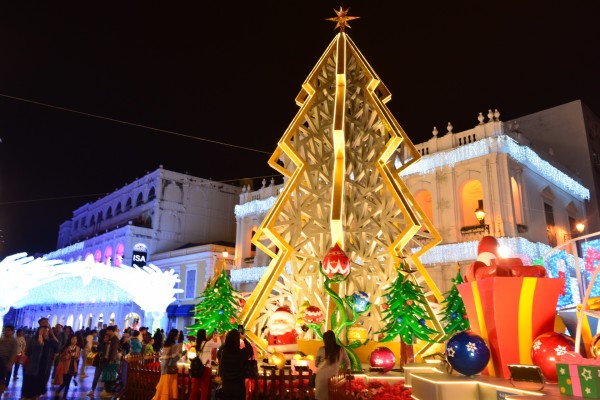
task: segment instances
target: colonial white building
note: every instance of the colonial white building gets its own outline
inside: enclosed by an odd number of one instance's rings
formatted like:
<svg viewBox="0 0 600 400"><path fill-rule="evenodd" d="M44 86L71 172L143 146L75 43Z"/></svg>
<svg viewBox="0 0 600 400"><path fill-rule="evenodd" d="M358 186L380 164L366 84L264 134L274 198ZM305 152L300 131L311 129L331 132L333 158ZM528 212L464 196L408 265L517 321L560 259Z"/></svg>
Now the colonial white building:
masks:
<svg viewBox="0 0 600 400"><path fill-rule="evenodd" d="M539 146L532 146L531 140L512 123L501 122L499 112L490 110L486 117L480 113L477 126L454 134L452 124L447 125L447 132L441 133L434 128L432 138L416 146L422 156L421 160L402 173L402 178L443 238L443 243L424 255L421 260L429 269L430 274L442 292L448 290L459 265L463 267L472 262L476 254L477 241L487 233L498 237L504 252L533 261L555 246L571 238L575 231L576 223L582 221L587 226L597 226L600 218L589 205L590 191L574 173L559 163ZM235 263L242 267L253 267L232 271L232 283L250 285L259 280L270 258L251 244L251 237L274 202L282 185L275 185L272 180L270 185L255 191L245 188L240 196L240 203L235 209L237 224ZM476 210L484 211L486 217L480 222L475 215ZM545 132L535 132L540 137Z"/></svg>
<svg viewBox="0 0 600 400"><path fill-rule="evenodd" d="M187 252L203 243L233 243L236 227L233 212L242 188L160 168L102 198L81 207L73 212L73 217L60 226L58 240L58 250L44 256L48 259L59 259L69 262L93 257L96 262L117 267L121 265L145 265L158 254L163 253L163 257L156 257L158 262L165 258L164 253L173 255ZM105 323L117 324L122 327L132 324L151 324L135 302L123 299L128 296L107 285L92 281L90 297L75 304L36 304L19 309L17 316L17 324L35 327L40 316L48 316L51 322L71 325L76 329L85 326L97 327ZM177 269L182 274L180 288L185 288L183 296L193 297L189 289L202 291L203 287L199 280L207 277L204 272L192 276L189 262L184 264L188 269ZM188 308L179 312L189 315L192 311ZM169 311L172 315L177 309L172 307ZM233 246L223 246L233 252ZM210 263L211 257L207 256L205 261ZM195 270L199 271L203 268L196 265Z"/></svg>

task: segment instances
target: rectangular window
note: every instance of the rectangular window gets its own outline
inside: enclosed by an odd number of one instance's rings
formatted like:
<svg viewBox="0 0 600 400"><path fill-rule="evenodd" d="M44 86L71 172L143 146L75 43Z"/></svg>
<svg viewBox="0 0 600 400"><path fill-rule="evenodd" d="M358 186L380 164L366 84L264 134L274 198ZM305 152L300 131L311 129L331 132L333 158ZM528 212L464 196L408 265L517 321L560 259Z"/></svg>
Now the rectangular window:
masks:
<svg viewBox="0 0 600 400"><path fill-rule="evenodd" d="M553 208L551 205L544 202L544 209L547 228L548 244L552 247L558 246L557 245L554 217L553 212Z"/></svg>
<svg viewBox="0 0 600 400"><path fill-rule="evenodd" d="M185 298L193 298L195 297L196 287L196 271L197 270L193 269L191 270L187 270L186 274L185 291Z"/></svg>

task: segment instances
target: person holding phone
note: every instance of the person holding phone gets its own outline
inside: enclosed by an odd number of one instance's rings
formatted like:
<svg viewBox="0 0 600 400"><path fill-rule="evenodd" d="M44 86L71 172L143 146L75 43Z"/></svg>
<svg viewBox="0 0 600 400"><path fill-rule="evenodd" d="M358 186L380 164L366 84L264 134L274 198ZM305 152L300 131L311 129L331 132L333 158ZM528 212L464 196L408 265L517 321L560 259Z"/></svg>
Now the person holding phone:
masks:
<svg viewBox="0 0 600 400"><path fill-rule="evenodd" d="M245 400L246 396L245 389L245 369L241 366L253 356L253 350L251 345L246 338L245 332L240 332L244 326L238 326L238 329L232 329L227 333L224 344L220 352L219 359L219 372L218 374L222 381L221 398L229 400Z"/></svg>

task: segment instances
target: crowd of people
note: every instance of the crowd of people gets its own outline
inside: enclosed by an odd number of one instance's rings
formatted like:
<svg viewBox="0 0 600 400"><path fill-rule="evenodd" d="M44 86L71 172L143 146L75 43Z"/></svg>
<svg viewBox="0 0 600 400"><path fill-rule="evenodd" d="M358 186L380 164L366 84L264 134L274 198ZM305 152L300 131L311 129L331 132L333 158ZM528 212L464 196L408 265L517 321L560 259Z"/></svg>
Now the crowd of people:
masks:
<svg viewBox="0 0 600 400"><path fill-rule="evenodd" d="M48 318L41 318L36 329L21 328L17 329L10 325L4 326L0 343L0 396L12 379L19 379L19 370L21 370L22 386L21 398L25 400L38 398L46 393L50 384L56 398L67 397L71 384L77 385L77 378L86 378L86 363L95 367L91 390L87 393L87 397L113 397L115 392L119 391L124 383L119 380L122 369L121 362L127 354L152 354L161 351L164 341L164 331L158 328L152 336L146 327L141 327L137 330L128 328L121 332L118 326L104 326L99 330L87 328L74 332L71 327L58 324L51 328ZM102 391L97 393L97 388L100 381L104 382Z"/></svg>
<svg viewBox="0 0 600 400"><path fill-rule="evenodd" d="M86 395L95 398L98 382L104 382L103 389L97 396L111 398L126 384L120 381L124 359L127 354L135 355L160 353L161 375L153 400L178 400L177 377L177 363L184 353L182 346L184 338L183 333L173 328L167 336L158 328L152 337L146 328L142 327L137 330L127 329L121 333L118 326L105 326L99 331L89 328L74 332L70 327L57 324L52 329L47 318L41 318L37 329L31 332L8 325L4 327L0 343L0 395L11 379L18 379L18 370L22 370L23 383L21 396L22 400L37 399L46 394L49 382L53 387L55 398L66 397L72 383L77 384L76 377L87 378L85 366L91 364L95 367L91 390ZM218 365L216 381L222 399L233 400L246 400L247 392L244 363L256 356L256 350L246 339L244 331L234 329L226 333L223 345L218 335L207 336L206 330L199 330L196 339L196 355L207 372L192 378L191 392L188 400L206 400L211 397L212 365ZM339 345L332 331L326 331L323 337L325 345L317 351L316 362L315 399L327 400L327 383L330 377L338 373L342 364L348 367L350 362L344 348Z"/></svg>

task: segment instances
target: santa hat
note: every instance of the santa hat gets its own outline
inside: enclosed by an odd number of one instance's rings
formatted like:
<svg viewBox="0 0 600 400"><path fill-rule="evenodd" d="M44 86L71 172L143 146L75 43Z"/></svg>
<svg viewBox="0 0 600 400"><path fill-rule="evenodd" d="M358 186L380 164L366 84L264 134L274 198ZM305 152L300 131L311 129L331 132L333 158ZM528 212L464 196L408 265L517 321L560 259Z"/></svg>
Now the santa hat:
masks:
<svg viewBox="0 0 600 400"><path fill-rule="evenodd" d="M498 243L495 237L491 236L484 236L481 240L478 246L478 252L477 261L482 262L488 266L492 265L491 264L491 260L495 260L497 257L497 253Z"/></svg>
<svg viewBox="0 0 600 400"><path fill-rule="evenodd" d="M296 318L293 315L289 307L287 306L283 306L278 308L273 312L269 318L269 321L280 320L285 320L291 326L295 326L296 322Z"/></svg>

